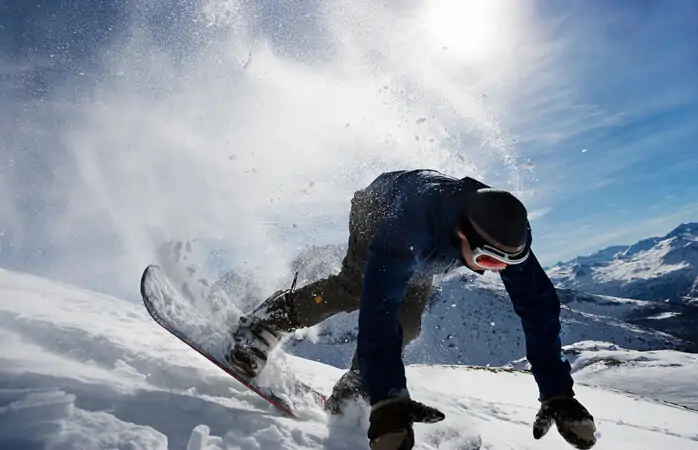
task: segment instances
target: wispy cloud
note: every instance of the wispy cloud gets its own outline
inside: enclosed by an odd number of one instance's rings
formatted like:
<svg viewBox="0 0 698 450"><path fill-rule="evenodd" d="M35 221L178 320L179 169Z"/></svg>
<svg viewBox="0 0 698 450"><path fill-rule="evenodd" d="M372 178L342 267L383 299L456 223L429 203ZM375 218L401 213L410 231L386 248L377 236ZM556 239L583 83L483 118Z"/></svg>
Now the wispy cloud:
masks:
<svg viewBox="0 0 698 450"><path fill-rule="evenodd" d="M612 245L631 245L638 241L649 237L665 235L681 223L688 222L695 222L698 217L698 203L684 205L679 211L669 214L664 214L643 219L637 219L622 221L622 226L618 226L615 217L609 217L605 220L598 220L594 225L584 221L580 221L576 224L567 224L556 231L547 231L542 245L537 245L536 252L544 255L543 261L548 265L571 259L577 256L587 255Z"/></svg>
<svg viewBox="0 0 698 450"><path fill-rule="evenodd" d="M534 221L539 218L547 214L552 211L552 208L541 208L543 209L538 209L530 211L529 212L528 217L530 221Z"/></svg>
<svg viewBox="0 0 698 450"><path fill-rule="evenodd" d="M518 99L506 113L505 124L518 136L521 155L535 163L535 195L530 196L531 208L552 208L552 212L536 221L538 252L547 262L576 256L576 252L594 252L599 246L614 244L613 239L631 236L638 239L661 228L667 230L676 225L675 220L697 220L698 216L691 205L698 193L694 180L698 162L693 156L698 130L694 125L698 114L698 88L693 81L698 74L692 42L694 32L690 24L695 10L685 1L672 8L629 9L621 6L605 8L602 15L597 14L598 5L583 3L572 4L567 11L554 16L560 20L543 22L540 29L556 44L548 54L544 81L514 94Z"/></svg>

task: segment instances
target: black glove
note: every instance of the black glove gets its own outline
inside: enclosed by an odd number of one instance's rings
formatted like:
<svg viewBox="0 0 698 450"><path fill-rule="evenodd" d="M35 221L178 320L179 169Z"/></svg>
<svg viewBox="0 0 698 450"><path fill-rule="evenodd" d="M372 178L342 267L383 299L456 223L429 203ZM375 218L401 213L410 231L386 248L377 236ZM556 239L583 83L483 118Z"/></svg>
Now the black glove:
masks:
<svg viewBox="0 0 698 450"><path fill-rule="evenodd" d="M398 397L381 401L372 407L370 417L370 425L368 431L368 436L371 450L411 450L414 445L414 438L413 423L417 422L426 423L434 423L443 420L446 416L438 410L407 398Z"/></svg>
<svg viewBox="0 0 698 450"><path fill-rule="evenodd" d="M537 414L533 427L533 435L535 439L539 439L547 433L554 421L557 427L559 434L570 444L575 448L584 450L589 449L595 445L596 441L595 433L596 429L593 416L576 399L566 396L557 396L543 402L540 409Z"/></svg>

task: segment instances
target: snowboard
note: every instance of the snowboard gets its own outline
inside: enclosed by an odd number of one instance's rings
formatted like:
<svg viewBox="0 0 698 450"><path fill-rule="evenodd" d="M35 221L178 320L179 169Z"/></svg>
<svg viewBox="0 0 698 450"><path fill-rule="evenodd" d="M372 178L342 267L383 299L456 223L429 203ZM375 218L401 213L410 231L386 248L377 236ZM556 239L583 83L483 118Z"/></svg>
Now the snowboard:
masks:
<svg viewBox="0 0 698 450"><path fill-rule="evenodd" d="M141 277L140 290L145 307L155 322L245 386L275 407L282 413L291 417L297 417L294 403L309 397L314 404L324 409L327 398L320 392L291 376L284 389L262 385L234 367L224 358L229 340L229 332L231 324L235 324L242 313L231 302L224 293L215 291L197 295L187 288L186 283L181 287L177 287L160 266L153 264L146 267ZM269 365L263 370L269 370Z"/></svg>

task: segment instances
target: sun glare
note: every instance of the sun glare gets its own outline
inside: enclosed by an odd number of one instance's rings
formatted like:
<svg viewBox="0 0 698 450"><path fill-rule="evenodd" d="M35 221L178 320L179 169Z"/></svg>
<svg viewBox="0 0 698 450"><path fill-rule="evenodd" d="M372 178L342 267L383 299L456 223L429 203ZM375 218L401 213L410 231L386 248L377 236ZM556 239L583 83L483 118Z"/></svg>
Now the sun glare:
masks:
<svg viewBox="0 0 698 450"><path fill-rule="evenodd" d="M460 56L468 60L477 61L485 60L492 57L501 49L506 31L503 21L503 9L498 2L483 0L470 1L458 0L437 0L430 3L425 12L426 27L428 33L438 47L458 52Z"/></svg>

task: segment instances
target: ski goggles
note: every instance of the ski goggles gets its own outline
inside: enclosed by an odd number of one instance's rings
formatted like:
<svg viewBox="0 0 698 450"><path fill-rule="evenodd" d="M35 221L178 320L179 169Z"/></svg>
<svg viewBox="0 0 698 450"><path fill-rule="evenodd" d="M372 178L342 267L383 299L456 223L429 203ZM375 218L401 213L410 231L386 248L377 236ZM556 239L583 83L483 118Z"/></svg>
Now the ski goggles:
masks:
<svg viewBox="0 0 698 450"><path fill-rule="evenodd" d="M516 253L508 253L493 246L478 232L474 225L469 219L461 222L464 234L468 237L473 259L476 265L483 270L502 270L511 265L515 265L523 263L529 256L529 250L525 247Z"/></svg>
<svg viewBox="0 0 698 450"><path fill-rule="evenodd" d="M482 269L487 270L502 270L506 268L510 265L515 265L523 263L529 257L529 251L524 249L524 250L517 254L513 255L508 254L490 245L482 245L472 249L472 256L476 265Z"/></svg>

